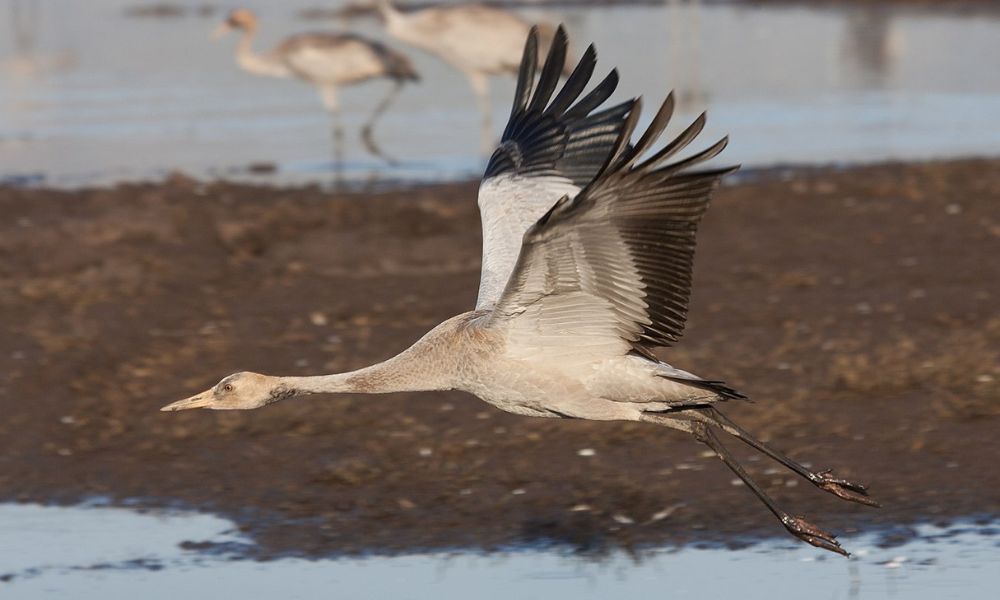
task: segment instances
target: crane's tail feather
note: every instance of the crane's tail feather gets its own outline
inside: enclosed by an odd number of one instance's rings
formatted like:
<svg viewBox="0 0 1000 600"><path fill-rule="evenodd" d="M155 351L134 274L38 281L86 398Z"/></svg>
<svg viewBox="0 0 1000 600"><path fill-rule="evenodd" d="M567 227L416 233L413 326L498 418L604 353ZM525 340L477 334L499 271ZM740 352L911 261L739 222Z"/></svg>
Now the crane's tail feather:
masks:
<svg viewBox="0 0 1000 600"><path fill-rule="evenodd" d="M706 390L714 393L724 400L750 400L748 396L729 386L720 380L693 379L684 377L677 377L666 375L660 375L660 376L672 381L693 387Z"/></svg>

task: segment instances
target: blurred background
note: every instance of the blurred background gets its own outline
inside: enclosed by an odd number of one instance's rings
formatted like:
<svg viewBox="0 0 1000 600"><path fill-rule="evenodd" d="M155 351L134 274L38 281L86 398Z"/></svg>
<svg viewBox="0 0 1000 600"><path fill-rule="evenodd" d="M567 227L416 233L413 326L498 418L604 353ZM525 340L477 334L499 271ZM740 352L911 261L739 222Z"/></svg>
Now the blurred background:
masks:
<svg viewBox="0 0 1000 600"><path fill-rule="evenodd" d="M710 113L708 137L730 133L729 160L756 167L785 163L840 163L976 155L995 150L1000 116L1000 25L991 2L973 2L950 9L926 2L711 2L668 0L661 2L523 2L513 5L529 20L565 23L579 53L588 42L595 43L603 71L618 66L623 77L616 99L642 94L655 103L671 89L677 90L686 121L707 109ZM0 176L8 180L70 185L152 178L176 168L197 176L286 181L320 181L331 168L329 122L314 88L297 80L254 77L237 68L234 58L237 35L213 41L209 34L234 6L196 3L141 4L130 0L96 0L86 3L9 0L0 15ZM357 129L390 85L384 79L344 87L340 94L348 140L342 169L349 180L435 180L477 177L484 161L478 154L478 112L465 77L436 58L388 37L373 13L347 20L344 2L244 2L260 17L256 50L268 51L291 33L351 30L382 41L409 56L424 80L406 88L376 128L380 147L399 162L392 166L369 155L357 141ZM512 77L497 77L492 86L494 128L499 136L513 91Z"/></svg>
<svg viewBox="0 0 1000 600"><path fill-rule="evenodd" d="M598 50L597 77L617 66L622 80L612 101L643 94L649 108L675 89L679 110L667 133L678 133L704 109L710 123L692 152L728 134L732 142L717 162L744 165L720 190L701 227L691 310L684 340L659 354L672 365L726 381L755 400L725 407L732 419L800 461L869 483L879 511L837 501L743 448L731 448L779 504L837 533L854 557L848 561L792 540L711 453L683 435L635 424L532 419L505 414L458 392L298 399L257 411L160 413L157 409L240 370L296 375L344 371L385 359L476 301L481 247L476 192L485 162L476 97L465 76L433 56L388 36L371 5L338 1L146 2L139 0L0 0L0 538L0 598L174 598L179 594L252 598L508 598L668 597L993 598L998 585L1000 345L1000 2L993 0L522 0L491 4L531 22L565 23L576 57L592 41ZM238 32L210 36L238 7L252 10L258 22L254 49L264 53L299 32L357 33L405 55L422 79L405 84L372 131L377 153L361 137L362 125L393 84L383 77L339 88L340 150L318 88L297 79L255 76L237 65ZM499 138L512 100L514 77L500 74L490 81L490 138ZM429 5L399 2L405 12Z"/></svg>

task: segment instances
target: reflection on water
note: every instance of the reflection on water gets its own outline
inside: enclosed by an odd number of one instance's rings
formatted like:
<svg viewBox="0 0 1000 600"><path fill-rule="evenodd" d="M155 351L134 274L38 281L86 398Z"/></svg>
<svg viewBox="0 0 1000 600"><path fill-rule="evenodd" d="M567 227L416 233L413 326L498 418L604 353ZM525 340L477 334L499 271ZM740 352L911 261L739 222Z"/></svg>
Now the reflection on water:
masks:
<svg viewBox="0 0 1000 600"><path fill-rule="evenodd" d="M565 21L579 49L589 40L596 43L604 70L618 65L623 76L618 98L643 93L653 102L674 87L687 120L707 107L712 115L706 138L732 134L727 160L756 166L784 162L853 162L891 158L920 158L996 153L1000 114L1000 18L914 12L900 5L870 6L868 2L823 9L704 3L688 0L666 0L663 6L526 10L525 15ZM0 175L37 175L62 185L146 177L179 168L204 176L247 174L247 164L276 164L278 179L324 180L332 173L327 119L311 87L294 81L255 78L236 69L232 39L213 43L208 36L220 15L191 10L176 18L132 18L127 15L135 0L94 0L84 3L9 0L0 11ZM390 83L378 81L342 89L343 124L348 134L342 170L351 179L433 179L466 177L479 172L477 105L463 77L431 56L389 41L412 57L424 81L405 90L380 122L377 134L380 149L400 162L392 166L366 152L357 130ZM246 1L261 17L260 48L267 48L294 31L345 28L337 21L305 21L297 16L316 0ZM512 78L496 78L493 87L495 125L502 125L513 91ZM346 26L372 37L386 39L376 22L363 18Z"/></svg>
<svg viewBox="0 0 1000 600"><path fill-rule="evenodd" d="M668 9L667 18L669 23L668 48L670 85L676 92L679 109L686 112L699 112L709 105L709 95L701 80L702 49L702 39L700 9L700 0L667 0Z"/></svg>
<svg viewBox="0 0 1000 600"><path fill-rule="evenodd" d="M902 39L893 28L893 20L891 14L884 6L877 5L864 5L848 14L845 23L846 29L842 49L845 63L852 66L848 70L857 89L883 89L891 85L892 73L901 50Z"/></svg>
<svg viewBox="0 0 1000 600"><path fill-rule="evenodd" d="M966 599L989 598L1000 583L1000 571L994 568L1000 553L996 526L916 527L919 538L899 546L873 535L847 538L847 544L856 554L850 561L791 541L770 542L739 550L685 548L651 552L638 561L619 554L598 562L538 551L491 554L443 553L400 556L316 560L284 559L262 562L236 559L226 552L249 542L233 533L234 524L216 517L192 513L142 514L114 508L69 508L0 504L0 594L21 599L54 598L149 599L187 597L237 597L247 600L271 598L313 598L321 594L341 598L520 598L727 598L739 589L739 598L849 598Z"/></svg>
<svg viewBox="0 0 1000 600"><path fill-rule="evenodd" d="M76 65L73 54L65 51L47 52L37 47L36 39L41 26L39 15L40 3L30 0L9 0L9 27L8 32L11 46L9 54L0 59L0 71L5 71L13 80L39 76L46 73L69 69Z"/></svg>

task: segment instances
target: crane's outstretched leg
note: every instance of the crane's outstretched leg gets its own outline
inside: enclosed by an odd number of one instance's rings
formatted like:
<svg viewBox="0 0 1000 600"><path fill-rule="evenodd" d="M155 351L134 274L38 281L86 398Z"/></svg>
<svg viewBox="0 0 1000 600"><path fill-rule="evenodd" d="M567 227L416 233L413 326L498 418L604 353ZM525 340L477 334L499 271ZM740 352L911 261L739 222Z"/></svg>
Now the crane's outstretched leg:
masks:
<svg viewBox="0 0 1000 600"><path fill-rule="evenodd" d="M830 470L814 472L780 452L768 446L740 427L713 406L689 411L692 418L719 428L780 463L821 489L846 500L874 507L881 506L877 501L869 497L867 489L865 485L833 477Z"/></svg>
<svg viewBox="0 0 1000 600"><path fill-rule="evenodd" d="M330 115L332 123L333 155L334 162L333 167L335 175L335 182L339 184L342 178L344 150L343 139L344 141L343 131L340 120L340 115L339 104L336 89L334 86L327 85L320 88L322 99L324 106Z"/></svg>
<svg viewBox="0 0 1000 600"><path fill-rule="evenodd" d="M385 111L398 95L403 87L403 80L394 80L393 85L389 92L380 102L364 124L361 129L361 138L367 150L373 155L386 161L391 164L395 164L399 162L382 152L375 142L372 135L372 130L376 121Z"/></svg>
<svg viewBox="0 0 1000 600"><path fill-rule="evenodd" d="M792 535L814 546L844 555L849 556L836 540L835 536L824 531L801 517L795 517L780 508L776 504L747 472L718 439L711 426L699 420L690 420L657 414L645 413L643 420L689 432L699 441L709 446L766 506Z"/></svg>
<svg viewBox="0 0 1000 600"><path fill-rule="evenodd" d="M480 143L480 151L487 159L492 152L494 143L493 135L492 112L489 90L489 80L487 76L481 73L475 72L466 72L466 75L473 90L476 96L481 118Z"/></svg>

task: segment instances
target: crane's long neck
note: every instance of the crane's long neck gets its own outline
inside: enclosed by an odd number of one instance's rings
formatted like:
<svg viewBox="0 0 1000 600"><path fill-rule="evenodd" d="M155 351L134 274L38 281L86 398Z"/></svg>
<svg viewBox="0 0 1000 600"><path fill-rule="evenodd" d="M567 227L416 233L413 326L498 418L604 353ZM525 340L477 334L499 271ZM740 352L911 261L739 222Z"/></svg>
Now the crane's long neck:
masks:
<svg viewBox="0 0 1000 600"><path fill-rule="evenodd" d="M407 17L395 7L390 0L376 0L376 7L379 13L384 20L387 27L391 27L402 24Z"/></svg>
<svg viewBox="0 0 1000 600"><path fill-rule="evenodd" d="M271 55L261 55L254 51L253 46L256 35L256 27L251 27L243 30L237 46L236 56L239 66L245 71L259 75L278 77L286 77L290 74L288 69L279 57Z"/></svg>
<svg viewBox="0 0 1000 600"><path fill-rule="evenodd" d="M437 339L429 334L409 348L401 353L380 363L350 372L326 375L298 377L277 377L272 379L271 395L277 400L302 395L322 393L352 393L375 394L408 391L428 391L453 389L455 382L453 375L455 358L449 354L449 346L446 339Z"/></svg>
<svg viewBox="0 0 1000 600"><path fill-rule="evenodd" d="M429 391L441 388L433 381L423 381L404 371L396 371L389 364L395 361L391 360L350 372L326 375L295 377L275 377L277 391L275 395L287 397L323 393L352 393L375 394L408 391Z"/></svg>

